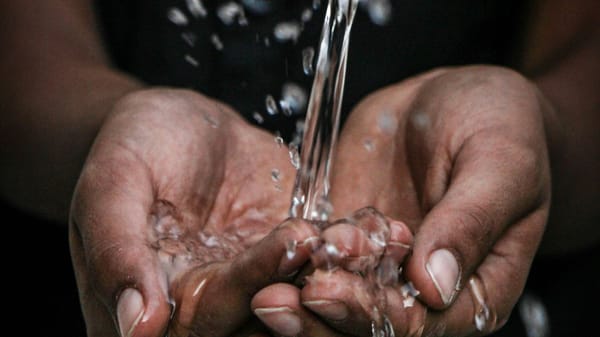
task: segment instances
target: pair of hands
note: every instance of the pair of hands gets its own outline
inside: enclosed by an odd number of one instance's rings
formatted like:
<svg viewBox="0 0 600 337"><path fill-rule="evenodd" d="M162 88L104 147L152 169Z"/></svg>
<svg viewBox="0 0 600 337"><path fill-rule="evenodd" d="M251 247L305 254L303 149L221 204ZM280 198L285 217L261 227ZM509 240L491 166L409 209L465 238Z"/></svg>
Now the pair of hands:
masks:
<svg viewBox="0 0 600 337"><path fill-rule="evenodd" d="M128 95L117 104L99 134L85 164L74 195L70 219L72 256L89 336L164 336L262 336L271 334L289 336L369 336L370 318L360 300L360 277L342 268L330 273L314 272L306 284L299 287L297 272L310 262L310 244L321 235L356 258L364 254L362 237L346 227L333 227L319 234L313 225L299 219L286 219L296 171L290 163L287 148L276 143L272 135L248 125L226 106L190 91L155 89ZM523 288L535 252L543 234L550 201L550 176L543 120L547 107L534 86L510 70L491 67L469 67L437 70L375 92L357 105L341 132L333 170L331 199L335 208L332 218L344 217L365 206L373 206L393 221L389 247L412 245L411 252L389 252L403 268L403 276L421 292L413 307L404 307L399 287L388 287L386 313L398 335L464 336L479 333L474 324L477 296L483 294L490 312L489 331L500 326L507 319ZM291 239L299 243L296 255L290 260L285 251Z"/></svg>

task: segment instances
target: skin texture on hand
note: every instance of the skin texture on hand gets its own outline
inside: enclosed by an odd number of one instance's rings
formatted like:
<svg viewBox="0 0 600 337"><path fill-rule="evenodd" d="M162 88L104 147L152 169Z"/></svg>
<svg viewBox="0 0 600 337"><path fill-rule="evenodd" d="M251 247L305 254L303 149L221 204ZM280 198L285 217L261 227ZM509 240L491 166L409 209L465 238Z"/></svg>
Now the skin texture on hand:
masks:
<svg viewBox="0 0 600 337"><path fill-rule="evenodd" d="M89 336L123 336L163 336L168 329L169 336L205 335L228 336L259 325L251 323L250 300L255 291L275 281L284 281L309 258L300 250L295 259L284 259L288 240L295 240L300 243L315 235L313 225L297 220L286 220L294 172L287 149L276 142L273 136L248 125L226 106L192 92L180 90L154 89L128 95L116 105L97 138L80 176L72 204L70 223L71 248L82 305Z"/></svg>
<svg viewBox="0 0 600 337"><path fill-rule="evenodd" d="M550 202L550 179L544 119L549 108L534 85L512 71L495 67L473 66L434 71L376 92L357 106L343 129L333 170L332 197L336 217L344 217L360 207L373 206L391 218L403 221L414 235L413 251L406 258L402 276L405 281L411 281L420 293L413 306L405 307L399 288L388 287L387 307L383 309L399 335L471 336L495 330L505 322L523 289L532 260L543 235ZM253 308L287 307L304 322L299 336L359 336L368 334L370 326L360 301L360 287L351 286L361 281L351 272L337 269L334 273L316 272L302 289L276 284L258 293L252 302ZM478 331L475 324L475 314L485 315L488 308L487 319ZM348 236L346 247L357 247L356 237ZM278 334L277 326L265 321Z"/></svg>

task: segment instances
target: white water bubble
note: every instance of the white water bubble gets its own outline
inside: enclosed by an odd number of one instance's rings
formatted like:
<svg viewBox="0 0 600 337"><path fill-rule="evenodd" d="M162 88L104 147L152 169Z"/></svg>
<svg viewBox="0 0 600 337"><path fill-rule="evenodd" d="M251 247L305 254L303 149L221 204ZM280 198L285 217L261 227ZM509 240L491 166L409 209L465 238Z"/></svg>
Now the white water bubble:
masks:
<svg viewBox="0 0 600 337"><path fill-rule="evenodd" d="M325 252L329 255L334 257L338 257L341 256L341 253L339 249L335 245L330 243L326 243L325 246Z"/></svg>
<svg viewBox="0 0 600 337"><path fill-rule="evenodd" d="M245 18L244 8L239 4L233 1L225 3L218 7L217 11L217 15L222 22L227 25L230 25L237 21L241 24L248 21Z"/></svg>
<svg viewBox="0 0 600 337"><path fill-rule="evenodd" d="M203 115L205 121L213 128L217 128L219 127L219 123L217 119L211 115L205 113L204 116Z"/></svg>
<svg viewBox="0 0 600 337"><path fill-rule="evenodd" d="M548 313L542 301L536 296L526 292L522 297L519 303L519 312L527 333L527 337L546 337L550 336L550 325Z"/></svg>
<svg viewBox="0 0 600 337"><path fill-rule="evenodd" d="M307 8L303 10L301 14L301 21L304 23L306 23L312 19L313 15L313 11L311 8Z"/></svg>
<svg viewBox="0 0 600 337"><path fill-rule="evenodd" d="M303 195L301 190L296 190L293 196L292 200L292 204L289 211L291 217L296 218L299 216L298 211L299 209L301 212L300 206L304 205L306 200L306 198L304 194Z"/></svg>
<svg viewBox="0 0 600 337"><path fill-rule="evenodd" d="M207 11L204 5L201 0L186 0L186 2L188 9L192 15L196 18L198 18L202 17L203 18L207 16Z"/></svg>
<svg viewBox="0 0 600 337"><path fill-rule="evenodd" d="M388 112L381 112L377 117L377 124L382 133L390 135L393 135L396 131L398 122L396 118L392 113Z"/></svg>
<svg viewBox="0 0 600 337"><path fill-rule="evenodd" d="M181 32L181 37L190 47L194 47L196 43L197 37L193 32L183 32L182 34Z"/></svg>
<svg viewBox="0 0 600 337"><path fill-rule="evenodd" d="M296 255L297 245L298 244L296 240L291 240L286 243L286 256L288 260L292 260Z"/></svg>
<svg viewBox="0 0 600 337"><path fill-rule="evenodd" d="M372 139L368 138L363 141L363 145L367 152L373 152L375 149L375 145Z"/></svg>
<svg viewBox="0 0 600 337"><path fill-rule="evenodd" d="M378 25L382 26L386 24L390 21L392 14L392 6L390 0L367 0L362 2L367 6L367 10L370 18L372 22Z"/></svg>
<svg viewBox="0 0 600 337"><path fill-rule="evenodd" d="M300 137L303 135L305 128L305 121L301 119L299 119L296 121L295 128L295 133L299 135Z"/></svg>
<svg viewBox="0 0 600 337"><path fill-rule="evenodd" d="M289 150L289 154L290 162L295 169L298 170L300 169L300 157L298 149L298 146L294 145L290 145Z"/></svg>
<svg viewBox="0 0 600 337"><path fill-rule="evenodd" d="M187 18L183 12L179 9L175 7L171 7L167 12L167 18L173 23L179 26L184 26L188 24L189 22Z"/></svg>
<svg viewBox="0 0 600 337"><path fill-rule="evenodd" d="M428 129L431 125L431 121L428 115L422 112L417 112L412 116L411 121L415 128L419 130L424 130Z"/></svg>
<svg viewBox="0 0 600 337"><path fill-rule="evenodd" d="M313 47L306 47L302 52L302 60L304 73L307 75L313 75L314 73L314 61L315 51Z"/></svg>
<svg viewBox="0 0 600 337"><path fill-rule="evenodd" d="M222 41L219 36L215 33L213 33L210 38L212 43L217 50L219 51L223 50L224 46Z"/></svg>
<svg viewBox="0 0 600 337"><path fill-rule="evenodd" d="M302 112L306 107L308 97L306 91L299 85L292 82L288 82L283 85L281 94L282 98L280 104L283 102L282 109L284 105L291 111L289 115L294 114L298 114Z"/></svg>
<svg viewBox="0 0 600 337"><path fill-rule="evenodd" d="M411 296L404 299L403 300L403 304L404 308L409 308L414 306L415 298Z"/></svg>
<svg viewBox="0 0 600 337"><path fill-rule="evenodd" d="M243 5L249 10L254 13L257 14L266 14L272 10L272 1L268 0L242 0Z"/></svg>
<svg viewBox="0 0 600 337"><path fill-rule="evenodd" d="M281 178L281 173L279 169L275 168L274 167L271 171L271 179L275 182L279 182Z"/></svg>
<svg viewBox="0 0 600 337"><path fill-rule="evenodd" d="M275 115L279 113L279 108L278 110L277 104L275 100L272 95L267 95L265 99L266 110L269 115Z"/></svg>
<svg viewBox="0 0 600 337"><path fill-rule="evenodd" d="M403 297L407 297L409 296L416 297L420 295L420 291L415 288L413 283L409 281L401 287L401 293Z"/></svg>
<svg viewBox="0 0 600 337"><path fill-rule="evenodd" d="M275 138L275 142L279 148L280 147L283 145L284 141L284 139L280 136L276 136Z"/></svg>
<svg viewBox="0 0 600 337"><path fill-rule="evenodd" d="M315 10L319 9L321 5L321 0L313 0L312 7Z"/></svg>
<svg viewBox="0 0 600 337"><path fill-rule="evenodd" d="M264 122L264 117L259 113L255 111L252 115L253 119L259 124L263 124Z"/></svg>
<svg viewBox="0 0 600 337"><path fill-rule="evenodd" d="M334 210L333 205L329 199L324 197L320 197L316 204L316 214L313 214L313 218L318 219L322 221L327 221Z"/></svg>
<svg viewBox="0 0 600 337"><path fill-rule="evenodd" d="M288 101L282 100L280 100L279 103L280 107L281 105L281 110L284 116L292 116L293 112L293 111Z"/></svg>
<svg viewBox="0 0 600 337"><path fill-rule="evenodd" d="M293 41L294 43L297 42L302 30L301 26L298 22L294 21L288 21L284 22L281 22L276 25L274 29L273 33L276 39L281 42Z"/></svg>
<svg viewBox="0 0 600 337"><path fill-rule="evenodd" d="M185 61L187 62L194 67L198 67L199 63L194 57L188 54L187 53L184 57Z"/></svg>

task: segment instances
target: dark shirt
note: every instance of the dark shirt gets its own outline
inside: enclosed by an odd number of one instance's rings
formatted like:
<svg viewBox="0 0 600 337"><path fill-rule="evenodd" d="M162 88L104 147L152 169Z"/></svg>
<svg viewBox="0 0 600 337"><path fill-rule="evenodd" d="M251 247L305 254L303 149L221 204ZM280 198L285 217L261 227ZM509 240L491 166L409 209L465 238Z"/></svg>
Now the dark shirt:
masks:
<svg viewBox="0 0 600 337"><path fill-rule="evenodd" d="M216 8L227 1L203 1L208 13L206 17L194 17L186 5L186 1L103 0L96 2L100 13L100 22L107 46L117 66L150 84L192 88L230 104L253 123L252 113L257 112L266 118L262 127L288 135L294 127L296 119L304 117L269 116L265 111L265 97L270 94L278 101L284 82L294 82L310 92L312 77L304 74L302 64L302 50L307 47L317 47L322 25L326 1L313 13L312 18L303 25L302 33L297 41L278 42L273 35L274 27L281 22L294 21L301 22L302 11L312 8L312 1L300 0L277 1L261 0L271 4L271 10L265 14L258 14L246 9L247 25L224 24L216 14ZM375 24L362 6L358 10L351 37L343 110L344 117L358 101L374 90L416 74L441 66L481 63L510 65L514 58L525 5L523 1L511 0L506 1L486 0L475 1L439 0L400 1L392 0L392 18L384 25ZM174 8L179 9L187 19L187 25L178 25L169 20L167 13ZM210 40L213 35L218 36L224 47L218 51ZM181 35L195 35L194 46L190 45ZM186 60L186 55L193 58L196 67Z"/></svg>
<svg viewBox="0 0 600 337"><path fill-rule="evenodd" d="M288 135L301 115L287 117L282 115L270 116L265 113L265 98L269 93L277 99L285 82L295 82L310 92L312 77L303 74L300 52L308 46L316 47L323 19L323 8L318 9L305 26L297 42L278 42L273 35L274 26L281 21L299 20L303 10L311 7L312 1L295 0L279 1L257 0L272 3L272 11L264 15L246 11L248 26L225 25L215 15L216 1L203 0L208 13L207 18L195 18L189 11L184 0L98 0L96 4L99 16L99 26L115 66L143 80L147 84L191 88L229 103L250 121L255 122L252 113L258 111L265 119L263 127ZM343 110L345 114L367 94L381 87L435 67L479 63L513 66L517 58L522 19L526 12L524 1L393 0L393 17L387 25L381 26L373 23L363 9L359 9L352 34ZM19 317L25 314L29 323L25 328L28 334L50 336L84 336L85 332L68 247L66 227L43 220L15 209L0 200L0 211L9 221L7 238L21 240L22 251L12 249L6 255L8 273L10 311ZM597 335L593 317L596 300L590 299L590 290L598 287L587 273L599 260L600 249L594 249L560 259L539 259L534 262L525 293L538 296L547 309L551 325L551 336ZM518 314L522 301L515 309L507 325L493 336L529 337ZM167 12L176 7L189 19L186 26L177 25L168 19ZM217 50L210 39L215 33L223 43L223 50ZM181 35L195 34L193 47ZM32 256L24 259L18 254L23 251ZM186 60L186 55L193 58L197 66Z"/></svg>

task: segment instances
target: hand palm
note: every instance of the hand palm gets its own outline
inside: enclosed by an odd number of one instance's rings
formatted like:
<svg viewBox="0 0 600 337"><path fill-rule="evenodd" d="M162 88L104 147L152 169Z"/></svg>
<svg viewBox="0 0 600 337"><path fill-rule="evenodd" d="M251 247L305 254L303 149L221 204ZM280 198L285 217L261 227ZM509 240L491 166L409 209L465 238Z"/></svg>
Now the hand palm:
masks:
<svg viewBox="0 0 600 337"><path fill-rule="evenodd" d="M73 203L72 218L72 249L85 314L91 334L107 336L115 330L107 320L110 316L97 299L114 299L124 287L137 287L127 276L168 289L152 303L152 295L147 293L146 310L158 310L164 318L167 300L178 305L170 329L178 334L188 329L216 335L226 335L238 329L249 317L249 304L230 302L226 305L213 305L227 295L191 296L199 291L203 280L212 280L202 291L215 292L237 272L232 265L236 256L255 244L286 218L294 173L286 148L276 143L273 136L242 123L228 108L188 92L153 92L127 101L114 108L116 112L99 135L82 174ZM194 315L202 314L203 309L215 316L214 324L208 321L195 322ZM223 328L218 315L232 315L227 318L231 325ZM165 322L157 322L146 331L161 331ZM115 280L96 279L93 275L105 275ZM133 270L121 270L123 265ZM125 262L117 267L115 261ZM106 317L102 321L92 317ZM117 221L123 226L114 226Z"/></svg>

